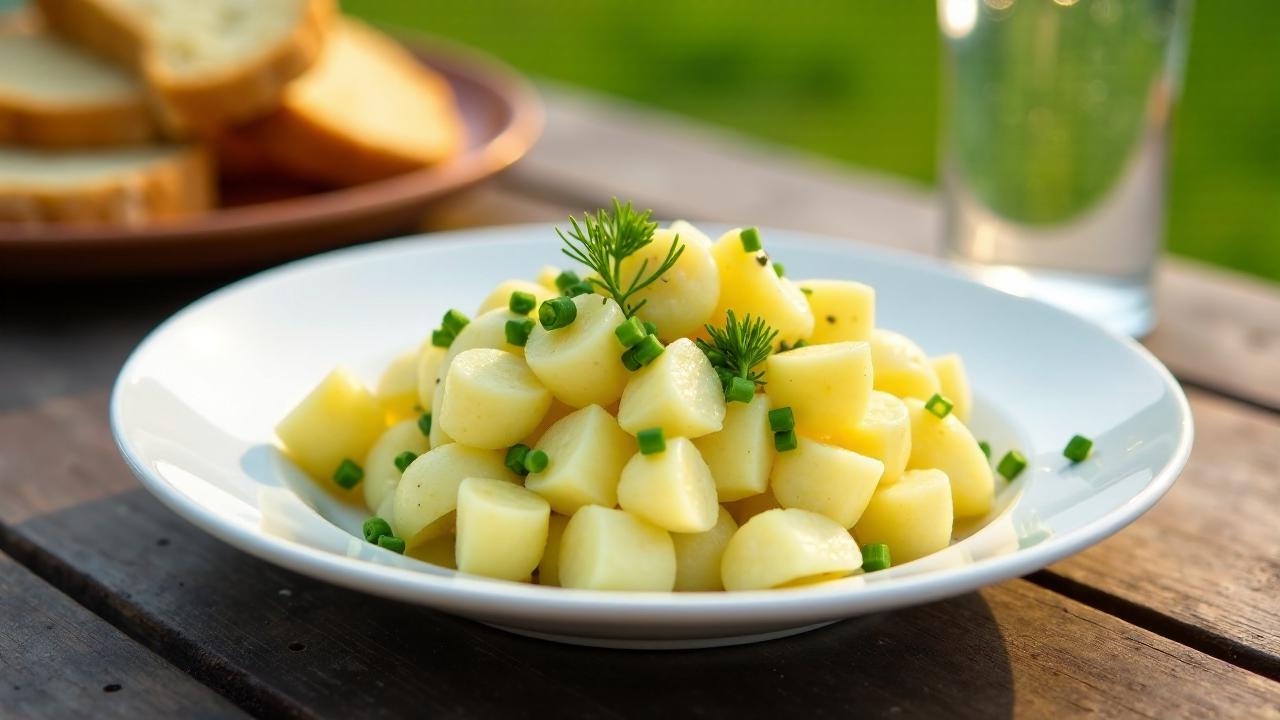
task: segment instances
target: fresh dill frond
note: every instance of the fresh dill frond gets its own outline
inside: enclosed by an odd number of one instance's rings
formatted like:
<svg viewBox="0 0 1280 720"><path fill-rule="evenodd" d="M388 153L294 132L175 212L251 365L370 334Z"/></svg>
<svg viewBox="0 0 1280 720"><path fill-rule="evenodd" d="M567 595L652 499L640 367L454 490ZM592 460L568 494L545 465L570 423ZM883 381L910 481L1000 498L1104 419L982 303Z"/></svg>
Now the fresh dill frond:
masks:
<svg viewBox="0 0 1280 720"><path fill-rule="evenodd" d="M773 348L773 342L779 333L760 318L754 318L748 313L740 323L733 311L728 309L724 329L709 324L705 326L711 341L697 339L696 344L706 355L722 378L740 377L762 385L763 371L754 371L755 367L765 361Z"/></svg>
<svg viewBox="0 0 1280 720"><path fill-rule="evenodd" d="M581 224L575 217L570 217L571 228L567 235L557 227L556 231L564 244L562 251L566 256L590 268L595 274L589 281L609 294L622 309L627 317L631 317L645 305L644 300L632 305L627 302L636 293L649 286L674 266L685 249L676 235L664 258L653 271L647 274L649 259L644 260L629 279L622 277L622 264L624 260L650 244L658 224L650 220L651 211L637 212L629 202L624 205L614 198L612 213L603 209L597 211L595 215L584 213Z"/></svg>

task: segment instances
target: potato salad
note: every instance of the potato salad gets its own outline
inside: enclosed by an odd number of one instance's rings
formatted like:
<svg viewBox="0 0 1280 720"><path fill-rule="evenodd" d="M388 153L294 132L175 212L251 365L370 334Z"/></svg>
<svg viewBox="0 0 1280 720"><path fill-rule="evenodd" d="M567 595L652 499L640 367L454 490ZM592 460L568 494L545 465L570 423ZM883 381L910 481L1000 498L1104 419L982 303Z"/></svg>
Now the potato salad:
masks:
<svg viewBox="0 0 1280 720"><path fill-rule="evenodd" d="M284 452L325 489L368 507L364 538L379 547L478 576L568 588L641 591L732 591L796 587L909 562L948 547L956 519L984 515L992 509L995 481L988 448L966 426L973 402L963 363L957 355L930 356L902 333L875 326L875 289L861 282L829 279L792 280L768 250L768 238L754 228L733 229L713 240L686 221L659 228L648 214L616 201L611 208L570 220L557 239L572 268L531 268L528 278L503 281L474 308L447 310L421 346L394 359L373 389L339 366L281 421L275 430ZM996 468L1011 480L1027 463L1013 451Z"/></svg>

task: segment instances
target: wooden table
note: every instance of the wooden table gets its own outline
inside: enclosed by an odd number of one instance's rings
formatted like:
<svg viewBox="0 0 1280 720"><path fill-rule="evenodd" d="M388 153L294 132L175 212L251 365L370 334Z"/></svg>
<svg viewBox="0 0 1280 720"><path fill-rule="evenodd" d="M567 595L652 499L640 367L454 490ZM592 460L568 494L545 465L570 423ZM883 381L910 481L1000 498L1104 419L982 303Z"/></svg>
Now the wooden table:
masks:
<svg viewBox="0 0 1280 720"><path fill-rule="evenodd" d="M1110 541L1039 573L947 601L848 622L795 638L747 647L670 653L587 650L517 637L457 618L332 587L267 564L214 540L164 509L139 486L115 452L105 416L109 387L126 354L159 320L232 276L0 290L0 711L0 717L227 717L528 716L727 715L732 712L786 716L1023 716L1280 717L1280 288L1172 259L1162 265L1159 282L1161 326L1146 343L1182 380L1191 399L1199 436L1187 471L1157 508ZM935 247L937 223L933 197L924 189L852 174L843 168L647 110L548 86L549 128L534 153L507 175L432 212L426 229L551 219L602 205L613 194L653 208L658 216L727 220L807 229L927 252Z"/></svg>

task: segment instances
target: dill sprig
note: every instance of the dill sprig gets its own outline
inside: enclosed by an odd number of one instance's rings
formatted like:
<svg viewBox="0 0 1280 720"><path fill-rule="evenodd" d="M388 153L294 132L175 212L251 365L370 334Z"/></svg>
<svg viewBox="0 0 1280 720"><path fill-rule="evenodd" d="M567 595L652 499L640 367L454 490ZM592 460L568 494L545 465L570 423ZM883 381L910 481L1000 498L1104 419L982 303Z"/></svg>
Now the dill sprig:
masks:
<svg viewBox="0 0 1280 720"><path fill-rule="evenodd" d="M724 329L718 328L709 324L705 326L711 341L697 339L696 344L706 355L725 383L727 378L740 377L761 385L765 384L760 380L764 375L763 371L754 371L755 367L765 361L773 348L773 341L779 333L760 318L754 318L748 313L740 323L733 311L728 309Z"/></svg>
<svg viewBox="0 0 1280 720"><path fill-rule="evenodd" d="M664 258L653 271L647 274L649 259L644 260L629 281L622 277L622 261L652 243L657 223L650 220L651 211L637 212L628 201L625 205L613 198L613 213L600 209L594 216L585 212L581 222L570 216L571 227L567 235L557 227L556 231L565 245L561 251L568 257L590 268L596 275L587 280L608 293L622 309L627 317L631 317L645 305L645 300L630 306L627 301L636 293L653 283L674 266L685 249L678 236L674 237Z"/></svg>

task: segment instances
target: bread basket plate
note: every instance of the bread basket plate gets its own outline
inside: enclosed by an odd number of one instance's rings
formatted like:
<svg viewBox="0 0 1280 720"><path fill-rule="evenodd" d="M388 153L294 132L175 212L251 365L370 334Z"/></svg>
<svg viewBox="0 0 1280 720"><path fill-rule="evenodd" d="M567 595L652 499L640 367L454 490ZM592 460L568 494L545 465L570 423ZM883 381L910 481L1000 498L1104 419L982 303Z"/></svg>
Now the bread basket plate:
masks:
<svg viewBox="0 0 1280 720"><path fill-rule="evenodd" d="M802 588L734 593L657 593L572 590L476 578L382 550L362 540L360 525L369 512L334 501L275 448L272 428L334 365L345 364L371 384L391 357L418 344L445 309L474 305L503 279L527 276L557 255L551 226L531 225L441 233L344 249L275 268L217 291L176 314L143 340L120 372L111 401L111 424L122 455L146 487L178 514L236 547L297 572L357 590L435 608L529 635L588 645L640 648L706 647L779 637L855 616L932 601L1026 574L1101 541L1144 513L1167 491L1189 457L1193 425L1186 398L1168 371L1141 346L1060 310L984 287L931 260L798 232L762 229L772 255L785 261L790 276L858 279L877 288L877 325L905 332L930 353L959 352L965 359L976 397L971 427L999 453L1020 447L1030 464L1013 483L1002 482L991 514L957 530L957 541L944 551L882 571ZM1075 432L1095 439L1095 455L1073 466L1060 453Z"/></svg>
<svg viewBox="0 0 1280 720"><path fill-rule="evenodd" d="M431 205L500 172L525 154L540 134L543 122L542 106L532 87L511 69L480 53L441 40L398 34L398 38L426 65L443 76L454 91L466 134L466 147L459 155L440 165L386 179L334 190L306 192L294 185L226 186L224 194L231 204L192 218L131 227L97 225L28 225L0 223L0 277L28 280L139 275L259 266L339 246L414 231Z"/></svg>

